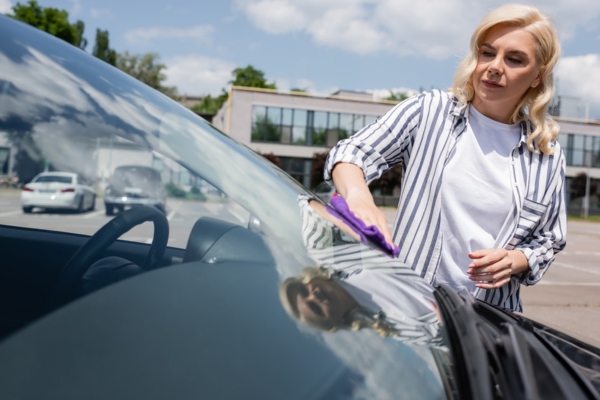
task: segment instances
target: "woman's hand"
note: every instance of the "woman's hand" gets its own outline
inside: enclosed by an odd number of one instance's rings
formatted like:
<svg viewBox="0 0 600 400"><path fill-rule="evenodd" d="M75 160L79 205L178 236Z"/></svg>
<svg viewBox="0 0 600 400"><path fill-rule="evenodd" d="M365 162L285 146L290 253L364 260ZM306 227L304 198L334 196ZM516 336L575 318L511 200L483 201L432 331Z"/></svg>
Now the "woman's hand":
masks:
<svg viewBox="0 0 600 400"><path fill-rule="evenodd" d="M392 236L389 228L387 224L387 219L383 213L375 204L372 196L368 190L367 193L355 192L351 192L344 198L346 201L350 210L351 211L368 226L376 226L381 233L383 234L385 239L388 243L393 244Z"/></svg>
<svg viewBox="0 0 600 400"><path fill-rule="evenodd" d="M376 206L365 180L363 172L358 166L348 163L337 163L332 171L332 178L337 191L346 201L350 210L368 226L375 225L383 235L388 243L393 244L392 236L388 226L386 217Z"/></svg>
<svg viewBox="0 0 600 400"><path fill-rule="evenodd" d="M501 248L480 250L469 253L468 257L474 260L468 267L467 274L470 274L470 279L477 282L475 286L485 289L494 289L502 287L510 281L511 275L523 273L529 268L527 260L524 254L519 250L508 250Z"/></svg>

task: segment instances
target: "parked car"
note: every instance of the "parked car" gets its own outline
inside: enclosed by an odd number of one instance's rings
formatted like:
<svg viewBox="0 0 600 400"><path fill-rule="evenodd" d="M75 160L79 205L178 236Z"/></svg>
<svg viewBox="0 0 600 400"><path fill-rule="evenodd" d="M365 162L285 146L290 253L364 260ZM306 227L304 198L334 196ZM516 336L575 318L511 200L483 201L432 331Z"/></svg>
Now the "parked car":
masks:
<svg viewBox="0 0 600 400"><path fill-rule="evenodd" d="M94 168L101 177L118 157L153 165L160 164L175 178L184 169L189 179L203 179L227 194L227 201L177 202L178 217L169 219L154 207L138 206L113 217L71 218L59 228L96 220L102 222L91 236L32 226L29 218L2 220L0 227L0 399L442 399L598 399L600 350L557 331L443 287L431 288L406 266L359 242L350 228L329 214L324 203L286 174L177 103L78 48L0 14L0 132L8 132L23 156L32 154L63 169ZM138 243L118 238L130 229L141 233L149 221L153 226L151 241ZM185 232L186 242L170 242L170 231Z"/></svg>
<svg viewBox="0 0 600 400"><path fill-rule="evenodd" d="M104 197L105 209L106 215L112 215L114 211L121 212L127 207L143 205L151 206L155 207L164 213L166 212L166 191L162 182L160 172L154 168L137 165L125 165L116 168L105 191Z"/></svg>
<svg viewBox="0 0 600 400"><path fill-rule="evenodd" d="M45 209L59 209L74 210L78 212L93 210L95 206L96 194L85 178L75 173L63 172L45 172L34 177L31 182L23 186L21 193L21 202L23 213L31 213L34 207Z"/></svg>
<svg viewBox="0 0 600 400"><path fill-rule="evenodd" d="M329 203L334 194L336 193L335 188L326 182L323 182L318 185L317 185L313 191L318 197L322 199L325 203Z"/></svg>

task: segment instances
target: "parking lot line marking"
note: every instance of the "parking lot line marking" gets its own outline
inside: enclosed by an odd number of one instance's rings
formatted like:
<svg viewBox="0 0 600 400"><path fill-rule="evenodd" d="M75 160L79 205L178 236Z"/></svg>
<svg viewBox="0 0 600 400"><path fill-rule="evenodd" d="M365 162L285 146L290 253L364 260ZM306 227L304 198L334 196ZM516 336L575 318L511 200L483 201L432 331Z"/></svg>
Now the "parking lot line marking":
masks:
<svg viewBox="0 0 600 400"><path fill-rule="evenodd" d="M537 283L541 285L560 286L600 286L600 282L553 282L541 280Z"/></svg>
<svg viewBox="0 0 600 400"><path fill-rule="evenodd" d="M15 210L17 211L12 211L8 212L0 213L0 217L16 215L24 213L20 210Z"/></svg>
<svg viewBox="0 0 600 400"><path fill-rule="evenodd" d="M104 210L98 210L94 212L88 214L83 217L84 219L88 219L93 218L104 213L106 211Z"/></svg>
<svg viewBox="0 0 600 400"><path fill-rule="evenodd" d="M180 201L167 216L167 220L170 221L176 213L178 209L179 209L182 204L182 202Z"/></svg>
<svg viewBox="0 0 600 400"><path fill-rule="evenodd" d="M558 266L570 269L597 275L600 275L600 271L592 270L586 268L574 266L569 264L567 264L560 262L554 262L553 264Z"/></svg>
<svg viewBox="0 0 600 400"><path fill-rule="evenodd" d="M579 255L587 255L600 256L600 252L582 251L575 251L574 254Z"/></svg>

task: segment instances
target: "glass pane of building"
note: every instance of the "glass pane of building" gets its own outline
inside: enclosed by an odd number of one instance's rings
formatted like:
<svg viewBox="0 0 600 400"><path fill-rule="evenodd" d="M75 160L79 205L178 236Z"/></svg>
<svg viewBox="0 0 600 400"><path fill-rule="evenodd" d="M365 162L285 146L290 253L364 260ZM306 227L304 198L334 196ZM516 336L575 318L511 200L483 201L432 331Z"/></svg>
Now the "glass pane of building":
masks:
<svg viewBox="0 0 600 400"><path fill-rule="evenodd" d="M351 135L357 132L362 129L365 125L365 116L363 115L354 115L354 120L353 129Z"/></svg>
<svg viewBox="0 0 600 400"><path fill-rule="evenodd" d="M377 120L378 117L377 116L369 115L365 115L365 125L363 126L366 126Z"/></svg>
<svg viewBox="0 0 600 400"><path fill-rule="evenodd" d="M293 144L304 145L306 144L306 127L302 126L294 126L292 130L292 142Z"/></svg>
<svg viewBox="0 0 600 400"><path fill-rule="evenodd" d="M293 123L293 111L295 110L288 108L283 108L282 111L282 125L286 125L291 126Z"/></svg>
<svg viewBox="0 0 600 400"><path fill-rule="evenodd" d="M293 127L291 126L282 126L281 129L281 143L285 144L289 144L292 143L292 131Z"/></svg>
<svg viewBox="0 0 600 400"><path fill-rule="evenodd" d="M329 115L328 124L328 128L331 129L335 129L339 128L340 122L339 124L340 118L340 113L338 113L330 112Z"/></svg>
<svg viewBox="0 0 600 400"><path fill-rule="evenodd" d="M315 111L313 120L312 141L312 145L318 145L322 146L326 144L326 140L328 121L328 113L320 111Z"/></svg>
<svg viewBox="0 0 600 400"><path fill-rule="evenodd" d="M307 110L295 109L294 108L293 119L293 125L303 127L307 126Z"/></svg>
<svg viewBox="0 0 600 400"><path fill-rule="evenodd" d="M354 133L353 126L354 121L354 117L352 114L348 114L342 113L340 116L340 123L339 140L341 140L347 138Z"/></svg>
<svg viewBox="0 0 600 400"><path fill-rule="evenodd" d="M271 123L275 125L280 125L281 123L281 108L275 107L268 107L267 113L270 124Z"/></svg>
<svg viewBox="0 0 600 400"><path fill-rule="evenodd" d="M593 143L592 147L593 153L593 157L592 162L593 160L593 164L592 166L597 168L600 167L600 137L593 137Z"/></svg>

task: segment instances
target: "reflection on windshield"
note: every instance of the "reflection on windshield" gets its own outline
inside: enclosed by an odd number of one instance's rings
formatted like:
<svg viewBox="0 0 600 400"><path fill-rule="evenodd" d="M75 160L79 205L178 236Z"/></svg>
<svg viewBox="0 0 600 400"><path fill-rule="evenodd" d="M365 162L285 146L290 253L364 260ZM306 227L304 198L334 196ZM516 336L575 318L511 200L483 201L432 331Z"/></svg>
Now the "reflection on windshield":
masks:
<svg viewBox="0 0 600 400"><path fill-rule="evenodd" d="M326 211L325 205L308 196L300 195L298 201L302 217L302 232L303 242L316 267L305 267L300 273L285 279L279 288L279 297L286 312L307 327L311 327L323 332L322 341L351 368L366 377L362 393L363 398L384 398L393 393L403 393L402 398L434 398L451 397L455 391L449 352L442 335L442 326L431 286L426 283L405 264L359 242L354 232L339 219ZM383 365L388 365L387 373L382 371Z"/></svg>
<svg viewBox="0 0 600 400"><path fill-rule="evenodd" d="M104 187L117 166L116 155L125 146L143 148L150 157L140 158L140 164L154 166L159 160L166 169L175 165L198 182L206 182L224 195L214 207L223 206L229 198L246 211L240 214L235 208L231 211L237 215L251 214L254 221L259 221L261 229L272 238L274 256L288 262L277 263L283 275L299 271L298 266L308 261L300 245L299 230L289 228L301 225L295 204L297 193L304 191L296 184L284 181L285 177L247 150L216 130L199 117L170 99L118 70L83 52L75 50L57 39L40 40L39 33L19 26L13 21L6 21L3 30L19 29L19 35L7 35L0 58L0 136L4 136L17 155L15 161L20 182L27 182L49 165L52 171L70 171L91 179L99 199L104 193ZM199 184L191 195L211 197ZM172 167L170 178L180 173ZM37 170L21 168L26 165L36 166Z"/></svg>
<svg viewBox="0 0 600 400"><path fill-rule="evenodd" d="M306 324L331 332L343 329L355 331L368 327L383 337L390 337L406 343L441 345L439 318L432 288L407 266L395 259L391 259L376 250L366 248L345 235L355 235L342 221L329 214L321 203L309 200L308 196L299 196L299 202L303 219L303 237L309 253L315 260L319 268L307 267L298 276L285 279L280 288L280 297L288 313Z"/></svg>

